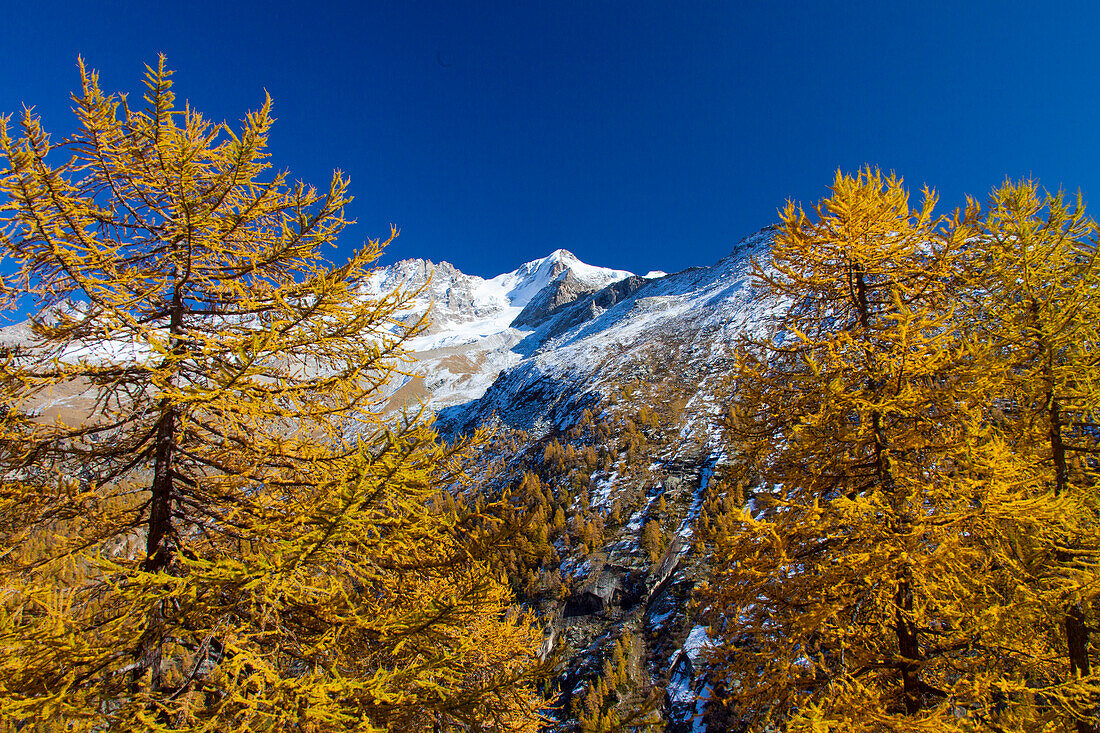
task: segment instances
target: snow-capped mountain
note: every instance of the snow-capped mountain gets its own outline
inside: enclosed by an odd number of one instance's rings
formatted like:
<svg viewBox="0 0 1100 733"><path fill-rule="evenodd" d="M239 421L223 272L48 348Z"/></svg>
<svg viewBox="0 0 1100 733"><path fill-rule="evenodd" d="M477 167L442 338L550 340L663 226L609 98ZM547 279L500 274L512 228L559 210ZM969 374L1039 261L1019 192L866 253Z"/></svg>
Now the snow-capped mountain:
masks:
<svg viewBox="0 0 1100 733"><path fill-rule="evenodd" d="M371 287L375 293L397 285L420 286L434 272L417 308L434 308L432 331L413 341L419 377L404 384L405 396L425 399L444 434L460 434L488 423L522 431L518 455L499 457L522 471L535 471L554 491L569 522L552 531L554 559L542 566L525 599L547 621L547 648L558 648L562 660L556 680L564 712L589 699L616 638L628 636L641 661L634 678L638 690L665 688L660 714L669 731L728 729L721 709L708 707L710 684L701 650L709 643L706 630L694 617L690 601L693 587L705 574L705 555L693 550L702 537L701 518L725 489L711 486L725 469L721 421L729 394L725 378L739 336L769 334L783 305L756 292L747 274L752 257L767 261L773 230L769 227L739 242L728 256L711 266L641 277L628 272L588 266L562 250L489 280L466 276L449 265L407 260L374 274ZM642 536L656 522L663 538L657 561ZM563 712L560 730L573 730L571 713ZM628 696L615 703L627 710L640 701ZM593 539L593 522L603 529Z"/></svg>
<svg viewBox="0 0 1100 733"><path fill-rule="evenodd" d="M633 276L626 271L588 265L566 250L558 249L546 257L523 264L515 270L489 279L464 274L447 262L435 264L421 259L406 259L374 272L361 289L365 296L377 295L400 287L418 292L415 306L407 315L412 319L430 309L432 322L427 332L408 343L418 363L415 369L421 376L408 378L398 389L389 405L396 408L414 399L424 399L432 410L464 403L480 397L502 371L519 363L523 356L514 349L539 324L576 299Z"/></svg>
<svg viewBox="0 0 1100 733"><path fill-rule="evenodd" d="M525 357L500 377L478 402L445 412L445 424L462 429L486 421L492 414L509 425L537 433L567 426L572 411L597 398L603 389L638 371L638 366L662 343L676 350L680 368L685 375L698 373L696 379L728 354L730 342L739 334L765 327L773 306L755 300L745 275L750 256L766 252L771 232L764 231L741 242L729 256L710 267L695 268L653 279L629 278L578 299L543 322L513 349ZM539 400L525 399L534 394L543 396Z"/></svg>
<svg viewBox="0 0 1100 733"><path fill-rule="evenodd" d="M498 331L506 329L530 302L548 288L555 289L567 283L580 290L593 291L633 274L625 271L587 265L566 249L558 249L546 257L525 263L515 270L487 280L477 276L466 275L447 262L435 263L421 259L406 259L374 272L363 287L364 295L381 294L399 287L420 291L418 302L423 307L433 307L431 333L449 331L477 334L494 329ZM469 325L466 329L456 328L463 324ZM435 344L431 341L424 341L425 346Z"/></svg>
<svg viewBox="0 0 1100 733"><path fill-rule="evenodd" d="M766 229L740 242L729 256L712 266L694 268L670 275L652 272L643 278L626 271L588 265L563 249L489 280L463 274L450 264L407 259L375 272L364 291L374 295L400 286L421 290L416 314L431 308L432 327L411 342L419 377L408 379L398 392L398 401L418 398L438 413L443 430L463 431L492 419L539 434L568 423L570 413L596 400L602 386L617 381L660 342L674 339L691 346L685 362L704 366L725 355L733 335L765 325L771 306L753 301L744 273L750 257L766 251L772 233Z"/></svg>

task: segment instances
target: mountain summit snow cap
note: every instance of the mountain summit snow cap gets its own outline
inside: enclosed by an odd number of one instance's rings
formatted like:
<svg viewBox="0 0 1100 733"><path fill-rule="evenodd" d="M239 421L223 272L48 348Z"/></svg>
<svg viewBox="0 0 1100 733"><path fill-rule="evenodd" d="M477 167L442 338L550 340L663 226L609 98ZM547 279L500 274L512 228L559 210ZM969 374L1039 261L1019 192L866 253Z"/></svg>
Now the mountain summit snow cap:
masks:
<svg viewBox="0 0 1100 733"><path fill-rule="evenodd" d="M512 272L500 275L488 282L496 283L505 289L507 299L513 307L523 307L538 293L554 281L568 276L591 289L599 288L633 275L628 271L611 269L589 265L581 261L570 251L558 248L546 257L525 263Z"/></svg>

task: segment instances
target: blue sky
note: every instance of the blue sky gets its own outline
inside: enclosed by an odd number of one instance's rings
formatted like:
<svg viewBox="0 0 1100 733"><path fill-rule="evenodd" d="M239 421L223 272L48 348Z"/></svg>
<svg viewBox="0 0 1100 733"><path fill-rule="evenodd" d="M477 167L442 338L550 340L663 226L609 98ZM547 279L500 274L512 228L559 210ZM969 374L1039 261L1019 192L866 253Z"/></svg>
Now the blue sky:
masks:
<svg viewBox="0 0 1100 733"><path fill-rule="evenodd" d="M304 180L323 185L335 167L349 173L355 198L341 246L349 250L397 225L403 231L385 261L411 257L450 261L466 272L490 277L563 246L592 263L643 272L712 264L741 238L777 220L776 210L790 197L810 204L824 195L834 171L870 164L900 173L914 190L926 182L940 191L943 211L960 204L965 193L983 196L1006 176L1036 176L1046 187L1100 191L1100 55L1096 50L1100 3L954 2L476 2L92 2L15 3L5 8L0 69L0 111L16 112L23 102L38 107L48 129L60 135L71 129L68 93L77 86L76 56L101 71L104 89L139 93L143 67L163 51L176 72L177 93L212 119L238 120L270 91L278 120L272 138L273 161Z"/></svg>

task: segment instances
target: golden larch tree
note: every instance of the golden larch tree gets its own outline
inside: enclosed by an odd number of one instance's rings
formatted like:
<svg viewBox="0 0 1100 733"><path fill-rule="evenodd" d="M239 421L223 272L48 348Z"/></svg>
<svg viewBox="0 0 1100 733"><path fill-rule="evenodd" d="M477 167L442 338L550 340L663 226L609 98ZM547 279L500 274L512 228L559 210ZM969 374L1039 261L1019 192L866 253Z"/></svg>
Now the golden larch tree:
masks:
<svg viewBox="0 0 1100 733"><path fill-rule="evenodd" d="M757 263L753 272L764 297L774 298L786 310L774 338L742 342L732 382L730 448L740 470L758 484L754 503L727 516L710 583L699 596L719 645L711 654L720 691L751 730L924 731L1042 727L1033 685L1049 683L1054 673L1034 630L1042 623L1042 587L1032 587L1012 544L1021 535L1048 549L1057 541L1064 517L1075 517L1071 500L1035 489L1030 471L986 420L986 399L999 389L988 346L967 338L955 306L959 263L966 244L934 213L935 195L925 188L922 203L914 209L901 180L868 168L853 176L838 173L829 195L810 216L793 203L786 206L769 263Z"/></svg>
<svg viewBox="0 0 1100 733"><path fill-rule="evenodd" d="M1045 628L1060 630L1051 641L1051 653L1065 659L1065 685L1046 694L1047 701L1074 722L1079 733L1094 733L1099 730L1100 674L1093 669L1090 631L1098 625L1096 602L1100 589L1100 528L1097 523L1100 440L1100 274L1095 223L1087 217L1081 195L1069 201L1063 194L1042 194L1036 181L1006 182L993 191L983 214L975 204L961 228L970 244L966 261L968 321L976 338L986 343L996 359L989 367L1001 370L1000 390L991 396L992 419L1001 427L1016 454L1027 459L1036 483L1058 496L1069 496L1083 511L1077 531L1065 535L1054 553L1032 555L1033 572L1057 580L1063 594L1047 612L1052 620Z"/></svg>
<svg viewBox="0 0 1100 733"><path fill-rule="evenodd" d="M404 342L425 324L403 320L414 294L401 290L379 298L360 297L360 287L384 245L374 241L337 267L322 255L346 224L347 179L338 172L322 192L272 170L265 147L272 121L269 99L235 130L176 104L164 59L146 74L145 106L133 108L125 96L103 94L95 74L80 66L82 89L72 97L79 125L73 136L54 144L32 111L0 125L0 143L8 165L0 175L4 195L3 244L20 269L7 285L11 297L33 292L39 305L28 338L6 345L0 377L5 396L0 438L3 478L0 502L0 728L36 721L59 730L535 730L540 702L533 689L540 635L487 568L493 523L467 507L469 447L443 445L432 430L412 419L387 424L381 410L387 382L401 371ZM57 415L39 408L63 394L77 395L79 408Z"/></svg>

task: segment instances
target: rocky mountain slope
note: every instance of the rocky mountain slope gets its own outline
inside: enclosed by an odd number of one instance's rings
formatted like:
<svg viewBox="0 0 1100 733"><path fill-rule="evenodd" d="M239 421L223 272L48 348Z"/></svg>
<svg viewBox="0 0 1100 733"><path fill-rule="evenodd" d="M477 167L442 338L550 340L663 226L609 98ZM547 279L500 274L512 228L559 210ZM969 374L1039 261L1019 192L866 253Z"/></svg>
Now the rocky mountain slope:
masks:
<svg viewBox="0 0 1100 733"><path fill-rule="evenodd" d="M420 382L415 392L437 413L437 426L446 434L459 434L489 423L512 440L499 459L513 469L505 474L535 497L532 527L503 562L519 597L547 620L547 647L558 659L559 727L563 730L597 730L609 714L651 722L656 730L723 730L727 724L719 705L709 704L710 689L700 652L707 644L706 629L695 622L690 603L693 588L705 575L711 518L725 502L745 500L725 474L721 424L729 388L724 379L734 342L741 334L767 335L779 304L757 298L746 274L750 258L767 256L772 230L766 229L740 242L728 256L712 266L644 277L584 264L562 249L490 281L464 275L449 265L406 260L376 273L369 290L377 293L401 283L419 288L434 271L418 307L433 307L432 331L413 342Z"/></svg>

